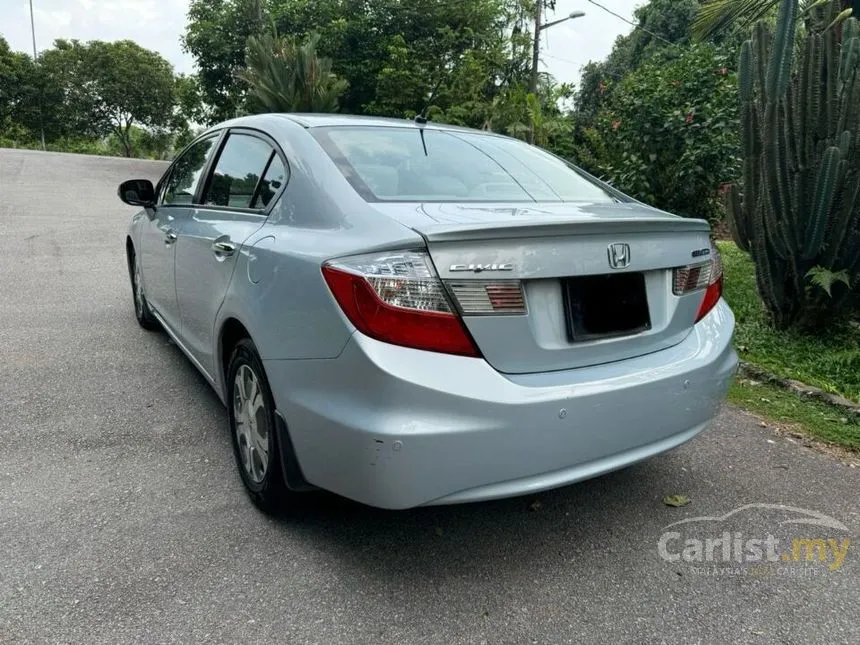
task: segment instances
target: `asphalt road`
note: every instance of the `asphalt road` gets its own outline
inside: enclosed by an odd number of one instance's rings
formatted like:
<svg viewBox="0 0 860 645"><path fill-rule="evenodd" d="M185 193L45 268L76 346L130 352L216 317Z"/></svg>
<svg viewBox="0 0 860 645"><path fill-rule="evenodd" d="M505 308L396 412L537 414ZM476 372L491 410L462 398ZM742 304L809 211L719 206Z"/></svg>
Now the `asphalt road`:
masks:
<svg viewBox="0 0 860 645"><path fill-rule="evenodd" d="M529 498L401 512L377 511L325 495L313 495L293 516L268 520L247 501L234 467L223 408L204 381L164 334L141 331L134 319L122 243L131 211L114 194L120 179L160 174L161 163L0 150L0 609L0 643L638 643L860 643L860 470L773 433L745 413L725 407L713 429L676 451L602 478ZM673 528L694 541L732 530L747 538L804 536L855 540L836 571L821 563L690 563L660 559L657 546L666 525L684 518L720 514L753 503L785 504L828 515L845 528L779 523L794 516L782 509L748 508L724 522L692 523ZM680 492L693 501L683 509L664 506L661 498Z"/></svg>

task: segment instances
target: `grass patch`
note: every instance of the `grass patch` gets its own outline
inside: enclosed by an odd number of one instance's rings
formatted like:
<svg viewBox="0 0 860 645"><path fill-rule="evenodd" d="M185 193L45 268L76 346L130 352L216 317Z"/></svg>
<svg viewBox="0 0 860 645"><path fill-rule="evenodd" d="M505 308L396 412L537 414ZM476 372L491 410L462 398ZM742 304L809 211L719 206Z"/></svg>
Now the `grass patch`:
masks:
<svg viewBox="0 0 860 645"><path fill-rule="evenodd" d="M860 401L860 329L850 327L816 335L773 330L768 324L766 314L757 292L754 267L749 257L731 242L718 242L724 265L724 297L734 311L737 320L735 344L742 359L758 365L783 378L794 379L855 401Z"/></svg>
<svg viewBox="0 0 860 645"><path fill-rule="evenodd" d="M729 394L729 401L775 422L799 426L798 429L815 438L830 443L838 444L860 453L860 420L856 417L847 417L838 409L821 402L802 397L793 392L766 383L754 384L745 380L739 380L732 385Z"/></svg>

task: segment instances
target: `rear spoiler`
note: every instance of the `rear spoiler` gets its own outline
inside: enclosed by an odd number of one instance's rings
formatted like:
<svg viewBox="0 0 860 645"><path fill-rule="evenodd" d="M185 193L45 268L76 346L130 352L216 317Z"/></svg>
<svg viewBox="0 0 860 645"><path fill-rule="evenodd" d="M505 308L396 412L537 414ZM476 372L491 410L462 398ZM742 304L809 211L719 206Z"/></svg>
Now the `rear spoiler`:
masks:
<svg viewBox="0 0 860 645"><path fill-rule="evenodd" d="M571 236L647 233L686 232L710 233L711 227L706 220L677 217L641 217L585 218L575 221L556 221L549 219L539 221L470 223L466 224L442 224L417 227L412 228L424 237L427 242L438 242Z"/></svg>

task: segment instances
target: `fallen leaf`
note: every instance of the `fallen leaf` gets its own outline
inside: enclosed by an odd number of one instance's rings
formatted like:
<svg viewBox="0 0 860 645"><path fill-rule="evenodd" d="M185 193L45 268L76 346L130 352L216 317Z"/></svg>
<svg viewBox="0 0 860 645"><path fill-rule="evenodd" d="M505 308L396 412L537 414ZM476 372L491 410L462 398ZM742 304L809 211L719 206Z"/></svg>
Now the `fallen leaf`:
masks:
<svg viewBox="0 0 860 645"><path fill-rule="evenodd" d="M766 422L762 421L759 423L760 427L767 427L767 426Z"/></svg>
<svg viewBox="0 0 860 645"><path fill-rule="evenodd" d="M680 507L685 506L689 504L691 500L685 495L671 495L663 498L663 503L668 506L675 507Z"/></svg>

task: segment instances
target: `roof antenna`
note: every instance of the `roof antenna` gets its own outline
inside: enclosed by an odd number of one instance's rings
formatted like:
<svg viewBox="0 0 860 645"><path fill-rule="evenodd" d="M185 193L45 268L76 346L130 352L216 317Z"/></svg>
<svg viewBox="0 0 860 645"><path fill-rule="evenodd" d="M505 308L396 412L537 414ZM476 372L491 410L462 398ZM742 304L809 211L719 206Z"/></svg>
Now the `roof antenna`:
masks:
<svg viewBox="0 0 860 645"><path fill-rule="evenodd" d="M426 143L424 135L424 128L420 126L419 132L424 152L425 157L429 156L427 150ZM422 125L426 124L426 119L422 117L420 121L418 120L418 116L416 116L416 123Z"/></svg>
<svg viewBox="0 0 860 645"><path fill-rule="evenodd" d="M415 117L415 122L422 125L427 123L426 113L435 97L435 95L441 84L444 78L443 74L439 79L434 87L433 87L425 105L419 113Z"/></svg>
<svg viewBox="0 0 860 645"><path fill-rule="evenodd" d="M440 77L436 84L433 88L424 107L422 109L414 118L414 122L419 125L425 125L428 121L426 113L435 97L435 95L443 80L444 76L440 75ZM429 156L427 151L426 142L424 136L424 129L420 127L419 131L425 156Z"/></svg>

